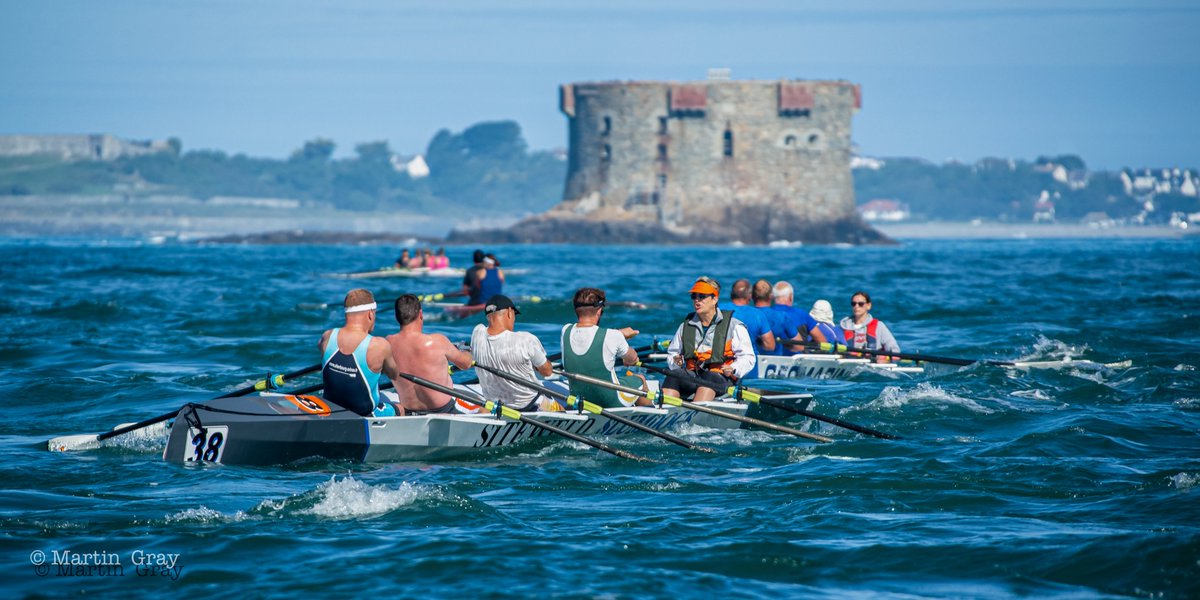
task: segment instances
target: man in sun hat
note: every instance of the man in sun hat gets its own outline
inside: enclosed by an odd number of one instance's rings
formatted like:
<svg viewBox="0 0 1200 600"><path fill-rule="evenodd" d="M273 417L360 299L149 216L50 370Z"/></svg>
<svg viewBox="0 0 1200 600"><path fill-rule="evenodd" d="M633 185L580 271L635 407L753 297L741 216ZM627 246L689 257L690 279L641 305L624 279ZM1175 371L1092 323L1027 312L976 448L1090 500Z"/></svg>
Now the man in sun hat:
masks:
<svg viewBox="0 0 1200 600"><path fill-rule="evenodd" d="M717 301L720 291L720 283L709 277L701 275L689 289L694 311L687 316L675 332L667 351L669 364L675 369L686 370L691 376L705 380L705 384L699 385L690 378L667 376L663 383L663 393L682 398L694 395L693 401L711 400L751 372L756 360L752 341L746 327L729 312L719 310Z"/></svg>
<svg viewBox="0 0 1200 600"><path fill-rule="evenodd" d="M475 326L471 339L472 354L477 364L500 370L528 380L536 380L535 370L544 377L552 375L552 365L540 340L529 332L514 332L516 315L520 314L519 309L508 296L496 295L487 300L484 310L488 323ZM484 396L520 411L535 411L552 406L548 398L542 397L536 391L495 375L482 369L476 369Z"/></svg>
<svg viewBox="0 0 1200 600"><path fill-rule="evenodd" d="M378 384L381 372L395 380L397 369L391 353L391 347L385 339L369 335L375 325L377 307L371 291L359 288L348 292L344 301L345 326L324 331L319 343L323 355L322 372L325 399L363 416L394 416L398 413L395 406L380 399Z"/></svg>

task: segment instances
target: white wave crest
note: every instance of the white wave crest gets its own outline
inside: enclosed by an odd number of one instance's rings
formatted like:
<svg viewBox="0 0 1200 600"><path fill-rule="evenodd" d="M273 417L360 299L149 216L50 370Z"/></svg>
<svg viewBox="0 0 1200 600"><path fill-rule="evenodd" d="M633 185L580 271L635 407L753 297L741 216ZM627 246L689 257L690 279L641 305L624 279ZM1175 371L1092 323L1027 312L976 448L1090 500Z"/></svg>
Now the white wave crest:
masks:
<svg viewBox="0 0 1200 600"><path fill-rule="evenodd" d="M1177 489L1184 490L1196 486L1200 481L1200 474L1189 474L1185 472L1181 472L1170 478L1171 485Z"/></svg>
<svg viewBox="0 0 1200 600"><path fill-rule="evenodd" d="M191 523L208 524L220 522L231 522L240 521L246 518L245 513L238 511L232 515L228 516L220 512L202 505L196 508L189 508L165 517L166 523Z"/></svg>
<svg viewBox="0 0 1200 600"><path fill-rule="evenodd" d="M1045 391L1038 389L1033 389L1031 390L1019 390L1012 393L1013 396L1035 400L1047 401L1052 399Z"/></svg>
<svg viewBox="0 0 1200 600"><path fill-rule="evenodd" d="M1049 360L1055 360L1072 359L1080 357L1088 350L1088 346L1085 345L1081 347L1072 346L1061 341L1047 338L1039 335L1035 343L1030 356L1025 356L1018 359L1020 361Z"/></svg>
<svg viewBox="0 0 1200 600"><path fill-rule="evenodd" d="M896 409L911 404L928 404L942 408L956 406L981 414L990 414L996 411L983 406L971 399L955 395L927 382L922 382L914 388L908 390L893 386L886 386L877 398L867 403L866 408Z"/></svg>
<svg viewBox="0 0 1200 600"><path fill-rule="evenodd" d="M1186 372L1196 371L1197 367L1193 365L1180 363L1176 365L1173 370L1177 371Z"/></svg>
<svg viewBox="0 0 1200 600"><path fill-rule="evenodd" d="M351 477L340 479L333 477L315 490L317 503L299 513L339 519L381 515L401 507L413 504L421 495L420 489L404 481L398 489L381 486L371 485Z"/></svg>

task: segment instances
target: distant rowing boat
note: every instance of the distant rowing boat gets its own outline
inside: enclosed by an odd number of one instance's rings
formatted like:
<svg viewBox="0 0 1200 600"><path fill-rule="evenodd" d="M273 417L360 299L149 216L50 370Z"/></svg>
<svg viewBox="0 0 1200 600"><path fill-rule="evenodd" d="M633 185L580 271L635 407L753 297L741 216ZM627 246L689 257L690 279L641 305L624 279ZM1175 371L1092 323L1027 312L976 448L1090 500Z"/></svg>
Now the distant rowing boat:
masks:
<svg viewBox="0 0 1200 600"><path fill-rule="evenodd" d="M421 278L463 278L467 269L450 267L438 269L432 269L424 267L408 268L384 267L373 271L346 273L331 273L326 276L347 279L360 279L394 277ZM520 268L516 269L504 269L505 275L523 275L529 273L528 269Z"/></svg>
<svg viewBox="0 0 1200 600"><path fill-rule="evenodd" d="M184 406L176 416L163 456L166 461L180 463L204 462L243 465L284 464L308 458L370 462L428 461L470 456L552 434L528 424L499 418L490 414L472 415L443 414L397 417L365 418L314 396L266 395L226 398ZM649 407L614 408L612 412L659 431L691 425L713 428L739 428L742 423L680 407L665 405L661 408ZM637 433L636 429L601 415L571 411L522 413L526 416L579 435L604 436ZM726 413L779 422L793 415L783 410L730 400L719 400L703 404ZM787 394L772 399L806 411L812 402L810 394Z"/></svg>
<svg viewBox="0 0 1200 600"><path fill-rule="evenodd" d="M758 357L759 377L769 379L842 379L863 371L888 375L903 376L919 375L925 372L924 367L910 361L881 363L865 358L852 357L836 354L797 354L789 356L763 355Z"/></svg>

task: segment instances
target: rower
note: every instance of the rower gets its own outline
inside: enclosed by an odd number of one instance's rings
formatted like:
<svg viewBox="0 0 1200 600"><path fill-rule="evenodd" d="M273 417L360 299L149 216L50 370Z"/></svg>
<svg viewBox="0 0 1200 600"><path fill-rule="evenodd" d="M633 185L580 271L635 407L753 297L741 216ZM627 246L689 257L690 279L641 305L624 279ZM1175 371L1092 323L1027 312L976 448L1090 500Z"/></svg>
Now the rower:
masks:
<svg viewBox="0 0 1200 600"><path fill-rule="evenodd" d="M599 326L606 302L606 293L598 288L585 287L577 290L573 297L573 304L577 319L577 323L564 325L561 333L562 363L564 371L588 376L628 387L649 391L644 377L639 375L620 376L613 370L618 358L628 367L638 362L637 352L629 346L628 340L640 332L630 327L612 329ZM606 388L581 382L573 378L569 380L570 394L605 408L639 405L649 406L653 403L644 396L629 395Z"/></svg>
<svg viewBox="0 0 1200 600"><path fill-rule="evenodd" d="M477 249L474 253L475 264L466 271L463 281L463 289L458 295L467 295L466 306L482 306L485 300L502 293L504 278L503 272L499 269L497 260L492 256L485 255L483 251Z"/></svg>
<svg viewBox="0 0 1200 600"><path fill-rule="evenodd" d="M386 338L398 371L424 378L440 385L452 388L454 384L450 376L449 366L451 362L460 369L470 368L473 360L471 354L458 349L444 334L424 334L423 329L424 319L420 299L414 294L404 294L395 301L395 318L402 328L399 332ZM452 397L424 386L418 386L407 379L392 378L399 400L409 414L450 413L461 412L469 413L478 411L476 405L464 402L460 404Z"/></svg>
<svg viewBox="0 0 1200 600"><path fill-rule="evenodd" d="M833 320L834 316L830 302L824 299L817 299L808 313L818 322L817 327L828 342L834 344L843 339L843 334L838 326L834 324Z"/></svg>
<svg viewBox="0 0 1200 600"><path fill-rule="evenodd" d="M378 381L382 372L395 380L396 367L387 340L369 335L376 323L376 304L370 291L361 288L348 291L344 301L345 326L324 331L318 345L323 354L322 371L325 399L363 416L394 416L399 414L395 406L388 402L380 400Z"/></svg>
<svg viewBox="0 0 1200 600"><path fill-rule="evenodd" d="M852 316L844 317L840 323L847 346L876 350L880 350L891 353L900 353L901 349L890 330L884 323L874 318L870 313L872 305L870 297L865 291L857 291L852 296L851 302ZM891 358L884 356L877 356L876 361L881 363L888 362Z"/></svg>
<svg viewBox="0 0 1200 600"><path fill-rule="evenodd" d="M395 261L394 268L400 269L404 269L409 268L410 256L409 250L406 247L402 252L399 258Z"/></svg>
<svg viewBox="0 0 1200 600"><path fill-rule="evenodd" d="M720 288L718 281L701 275L689 290L694 309L678 327L667 350L668 363L674 368L684 367L692 377L678 377L668 374L663 383L663 394L686 399L693 394L696 402L711 400L728 389L752 370L755 360L751 338L744 325L729 312L720 310L717 305ZM704 384L698 384L694 378L702 379Z"/></svg>
<svg viewBox="0 0 1200 600"><path fill-rule="evenodd" d="M771 308L772 285L765 279L760 279L752 287L752 297L754 306L760 309L767 318L772 334L775 339L774 350L767 352L762 352L759 354L783 355L783 341L789 338L787 323L788 319L784 314Z"/></svg>
<svg viewBox="0 0 1200 600"><path fill-rule="evenodd" d="M787 281L779 281L774 286L772 292L773 305L772 309L783 313L788 318L786 338L798 342L807 342L824 343L828 341L817 326L817 321L807 313L793 306L794 294L793 287ZM793 349L787 348L785 343L784 356L798 353Z"/></svg>
<svg viewBox="0 0 1200 600"><path fill-rule="evenodd" d="M536 380L535 371L545 377L552 375L552 365L540 340L531 333L514 331L516 316L521 312L508 296L496 295L488 300L484 309L488 324L478 324L472 332L471 343L472 353L479 364L506 372L527 380ZM525 386L519 385L481 369L477 369L477 376L484 396L520 411L562 410L558 403Z"/></svg>
<svg viewBox="0 0 1200 600"><path fill-rule="evenodd" d="M758 377L758 368L757 355L772 354L776 346L775 337L772 331L771 324L764 312L751 304L752 292L752 287L748 280L738 279L731 287L729 304L719 304L719 308L730 312L745 325L750 336L754 343L756 357L755 366L747 377L754 378Z"/></svg>

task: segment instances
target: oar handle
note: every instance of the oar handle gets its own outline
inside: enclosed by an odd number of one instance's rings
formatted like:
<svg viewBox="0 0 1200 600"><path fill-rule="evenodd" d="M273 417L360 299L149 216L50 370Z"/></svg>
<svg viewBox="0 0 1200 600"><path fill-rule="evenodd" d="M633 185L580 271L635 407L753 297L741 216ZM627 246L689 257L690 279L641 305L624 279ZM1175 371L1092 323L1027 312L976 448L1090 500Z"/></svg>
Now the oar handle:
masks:
<svg viewBox="0 0 1200 600"><path fill-rule="evenodd" d="M690 449L695 449L708 452L716 452L710 448L704 447L667 433L658 431L650 427L614 413L610 410L585 400L579 399L501 370L477 363L474 366L509 381L528 387L564 401L569 405L574 401L581 407L589 412L603 415L609 419Z"/></svg>
<svg viewBox="0 0 1200 600"><path fill-rule="evenodd" d="M528 417L520 412L493 401L489 401L470 391L447 387L414 375L406 373L397 373L397 375L419 385L423 386L486 408L498 407L502 415L511 419L534 426L614 455L625 458L647 462L657 462L577 434L572 433L547 423Z"/></svg>
<svg viewBox="0 0 1200 600"><path fill-rule="evenodd" d="M260 380L251 385L229 392L218 398L224 398L237 397L247 395L256 391L264 391L282 385L285 381L297 378L312 373L321 369L323 364L319 363L288 373L275 375L266 379Z"/></svg>
<svg viewBox="0 0 1200 600"><path fill-rule="evenodd" d="M731 414L710 408L672 396L664 394L658 394L664 402L672 405L713 415L755 426L827 443L832 442L831 438L805 432L788 427L749 417ZM599 386L644 397L651 398L652 394L643 390L631 388L588 376L556 369L554 372L566 377Z"/></svg>

